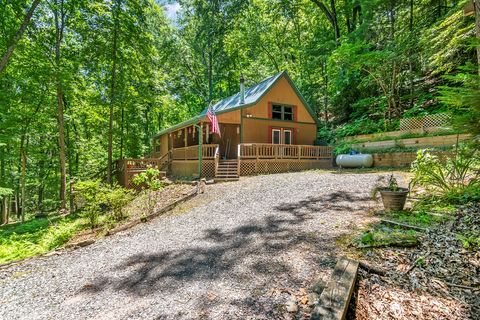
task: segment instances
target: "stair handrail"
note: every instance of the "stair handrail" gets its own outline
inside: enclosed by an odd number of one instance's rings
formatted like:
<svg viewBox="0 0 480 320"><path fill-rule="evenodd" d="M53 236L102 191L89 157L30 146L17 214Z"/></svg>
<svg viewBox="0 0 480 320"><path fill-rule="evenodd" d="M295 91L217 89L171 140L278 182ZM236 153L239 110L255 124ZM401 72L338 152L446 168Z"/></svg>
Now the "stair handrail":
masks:
<svg viewBox="0 0 480 320"><path fill-rule="evenodd" d="M217 145L215 151L214 155L215 167L215 177L217 174L219 163L220 154L219 151L219 145Z"/></svg>
<svg viewBox="0 0 480 320"><path fill-rule="evenodd" d="M168 165L170 160L170 152L168 152L158 159L158 169L161 170L162 170L166 163L166 165Z"/></svg>

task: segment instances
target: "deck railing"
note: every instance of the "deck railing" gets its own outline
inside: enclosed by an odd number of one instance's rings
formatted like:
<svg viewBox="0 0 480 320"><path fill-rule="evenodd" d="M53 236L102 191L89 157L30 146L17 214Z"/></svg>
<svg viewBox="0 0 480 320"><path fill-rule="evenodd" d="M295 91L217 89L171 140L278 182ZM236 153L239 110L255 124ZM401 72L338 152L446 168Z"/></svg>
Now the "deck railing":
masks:
<svg viewBox="0 0 480 320"><path fill-rule="evenodd" d="M330 159L332 156L332 148L327 146L294 145L274 144L260 144L255 143L251 144L238 144L238 154L240 159L319 159Z"/></svg>
<svg viewBox="0 0 480 320"><path fill-rule="evenodd" d="M178 148L172 149L172 160L194 160L198 159L198 144L193 146ZM203 144L202 147L202 159L214 159L216 154L216 150L218 146L217 144Z"/></svg>
<svg viewBox="0 0 480 320"><path fill-rule="evenodd" d="M131 180L135 175L140 173L144 171L149 168L154 168L160 170L168 163L168 153L166 157L158 158L129 159L120 159L116 161L116 166L118 177L119 182L122 186L127 187L132 187Z"/></svg>

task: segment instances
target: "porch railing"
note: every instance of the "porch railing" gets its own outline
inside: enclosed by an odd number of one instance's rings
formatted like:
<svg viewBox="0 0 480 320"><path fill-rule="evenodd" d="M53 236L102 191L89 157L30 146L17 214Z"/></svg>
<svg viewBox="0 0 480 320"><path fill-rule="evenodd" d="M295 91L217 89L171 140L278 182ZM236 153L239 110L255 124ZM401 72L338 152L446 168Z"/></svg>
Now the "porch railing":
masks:
<svg viewBox="0 0 480 320"><path fill-rule="evenodd" d="M238 144L238 157L241 159L318 159L316 160L325 159L332 159L332 148L327 146L294 145L274 144L260 144L254 143L252 144Z"/></svg>
<svg viewBox="0 0 480 320"><path fill-rule="evenodd" d="M193 146L178 148L172 149L172 160L194 160L198 159L198 144ZM202 159L214 159L216 154L216 149L218 145L216 144L206 144L202 146Z"/></svg>

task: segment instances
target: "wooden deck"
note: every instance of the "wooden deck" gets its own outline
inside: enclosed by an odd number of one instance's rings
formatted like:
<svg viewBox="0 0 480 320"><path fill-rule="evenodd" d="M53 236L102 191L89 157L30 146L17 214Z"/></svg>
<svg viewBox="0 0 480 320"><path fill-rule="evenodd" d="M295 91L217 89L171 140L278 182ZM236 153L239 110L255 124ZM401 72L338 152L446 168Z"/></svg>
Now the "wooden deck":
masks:
<svg viewBox="0 0 480 320"><path fill-rule="evenodd" d="M129 188L135 188L131 182L133 177L149 168L154 168L160 170L161 172L161 176L166 176L166 171L161 171L167 168L169 159L168 155L161 158L155 158L133 159L120 159L116 161L116 166L117 178L120 185Z"/></svg>
<svg viewBox="0 0 480 320"><path fill-rule="evenodd" d="M237 148L238 176L287 172L332 167L333 151L331 147L322 146L300 145L262 144L239 144ZM131 159L122 159L117 162L119 183L123 186L132 187L130 182L133 176L151 167L166 171L175 176L185 177L198 176L199 147L196 145L172 149L161 158ZM202 148L202 177L214 178L217 174L220 160L219 144L204 144Z"/></svg>
<svg viewBox="0 0 480 320"><path fill-rule="evenodd" d="M299 171L311 169L331 168L333 160L333 148L325 146L297 145L267 144L238 144L239 176L287 172L294 171Z"/></svg>

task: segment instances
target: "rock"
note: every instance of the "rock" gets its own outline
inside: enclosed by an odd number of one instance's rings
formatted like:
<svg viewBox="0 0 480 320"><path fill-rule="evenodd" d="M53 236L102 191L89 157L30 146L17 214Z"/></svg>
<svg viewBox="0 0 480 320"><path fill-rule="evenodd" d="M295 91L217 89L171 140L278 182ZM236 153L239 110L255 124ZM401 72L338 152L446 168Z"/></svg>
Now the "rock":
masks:
<svg viewBox="0 0 480 320"><path fill-rule="evenodd" d="M287 311L293 313L297 312L298 311L298 307L295 301L293 300L289 300L285 305Z"/></svg>
<svg viewBox="0 0 480 320"><path fill-rule="evenodd" d="M308 305L311 306L315 305L318 301L319 297L319 295L315 293L311 293L309 294L308 295Z"/></svg>

